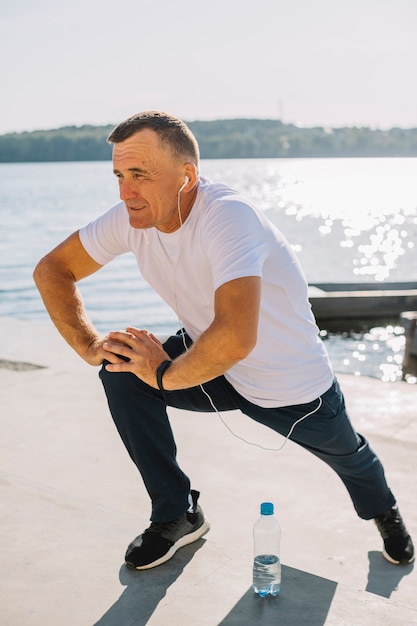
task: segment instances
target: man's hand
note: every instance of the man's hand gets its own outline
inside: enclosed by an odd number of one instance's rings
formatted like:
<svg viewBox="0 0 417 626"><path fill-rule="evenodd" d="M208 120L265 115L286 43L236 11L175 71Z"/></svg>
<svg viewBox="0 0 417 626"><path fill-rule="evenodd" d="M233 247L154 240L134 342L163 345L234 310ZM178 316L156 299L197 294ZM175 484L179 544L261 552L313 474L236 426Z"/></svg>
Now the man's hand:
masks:
<svg viewBox="0 0 417 626"><path fill-rule="evenodd" d="M165 359L170 359L169 355L165 352L161 343L154 335L145 330L140 330L132 327L128 327L125 332L117 331L109 333L107 337L102 343L102 349L106 356L104 358L111 362L106 366L106 370L110 372L129 372L134 374L139 378L152 387L157 388L156 375L157 368ZM96 353L100 354L100 349L98 348Z"/></svg>
<svg viewBox="0 0 417 626"><path fill-rule="evenodd" d="M206 382L228 371L234 364L243 359L251 352L256 343L261 289L261 279L255 276L236 279L221 286L215 291L215 317L210 326L196 339L191 347L175 359L171 367L164 373L163 384L165 390L170 391L189 388ZM159 365L170 357L164 350L162 345L150 332L129 327L125 332L111 332L103 345L105 351L129 360L129 362L112 361L106 368L109 372L129 372L133 373L153 388L157 388L156 371Z"/></svg>
<svg viewBox="0 0 417 626"><path fill-rule="evenodd" d="M105 349L103 345L111 340L111 335L114 333L110 333L103 337L99 336L88 345L84 353L80 354L85 361L90 365L95 366L101 366L105 359L111 363L118 364L126 363L125 359L121 358L120 357L121 352L125 346L125 343L113 342L113 346L117 353Z"/></svg>

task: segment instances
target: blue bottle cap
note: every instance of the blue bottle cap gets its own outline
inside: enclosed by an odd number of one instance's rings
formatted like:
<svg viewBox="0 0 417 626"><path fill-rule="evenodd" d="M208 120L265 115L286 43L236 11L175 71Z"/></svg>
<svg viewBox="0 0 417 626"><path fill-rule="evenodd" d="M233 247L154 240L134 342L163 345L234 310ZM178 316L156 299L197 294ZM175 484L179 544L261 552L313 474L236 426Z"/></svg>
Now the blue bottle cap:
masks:
<svg viewBox="0 0 417 626"><path fill-rule="evenodd" d="M261 515L273 515L274 513L274 507L273 503L269 502L263 502L261 505L260 509Z"/></svg>

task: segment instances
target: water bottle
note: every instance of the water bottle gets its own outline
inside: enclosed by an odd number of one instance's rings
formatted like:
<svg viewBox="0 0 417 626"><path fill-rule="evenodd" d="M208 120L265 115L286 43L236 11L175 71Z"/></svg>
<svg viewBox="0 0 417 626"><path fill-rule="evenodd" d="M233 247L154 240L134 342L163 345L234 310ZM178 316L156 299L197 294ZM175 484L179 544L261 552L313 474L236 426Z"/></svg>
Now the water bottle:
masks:
<svg viewBox="0 0 417 626"><path fill-rule="evenodd" d="M280 544L280 539L281 531L280 526L274 515L274 505L268 501L261 504L260 510L261 516L254 526L253 532L254 538L253 588L255 592L261 597L265 597L269 594L276 597L280 591L281 579Z"/></svg>

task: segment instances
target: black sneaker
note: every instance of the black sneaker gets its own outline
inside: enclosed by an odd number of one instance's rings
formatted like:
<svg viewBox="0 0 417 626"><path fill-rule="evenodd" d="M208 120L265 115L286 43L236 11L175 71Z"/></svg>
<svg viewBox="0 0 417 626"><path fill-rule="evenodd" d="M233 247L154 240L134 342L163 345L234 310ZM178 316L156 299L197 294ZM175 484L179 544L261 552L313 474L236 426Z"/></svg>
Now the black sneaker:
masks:
<svg viewBox="0 0 417 626"><path fill-rule="evenodd" d="M209 531L210 525L204 518L203 511L197 503L199 492L191 489L191 494L193 502L193 510L184 514L184 516L174 521L163 523L152 522L150 526L129 545L126 552L125 561L128 567L140 570L147 569L160 565L170 559L178 549L197 540Z"/></svg>
<svg viewBox="0 0 417 626"><path fill-rule="evenodd" d="M394 507L384 514L375 518L375 522L382 537L384 542L383 556L391 563L396 564L406 564L411 563L414 559L414 549L412 540L406 529L398 508Z"/></svg>

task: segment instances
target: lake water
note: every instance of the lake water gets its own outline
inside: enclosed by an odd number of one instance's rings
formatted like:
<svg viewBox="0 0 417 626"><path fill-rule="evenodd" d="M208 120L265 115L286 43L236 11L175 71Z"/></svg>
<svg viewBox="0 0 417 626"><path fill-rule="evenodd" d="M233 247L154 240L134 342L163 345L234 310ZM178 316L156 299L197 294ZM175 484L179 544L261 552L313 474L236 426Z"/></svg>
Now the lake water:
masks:
<svg viewBox="0 0 417 626"><path fill-rule="evenodd" d="M251 196L286 236L299 257L309 282L355 282L417 280L417 158L395 159L263 159L207 160L202 162L202 175L227 183ZM29 320L45 320L47 316L32 280L32 270L38 259L73 231L104 211L118 200L118 190L110 162L0 164L0 315ZM105 331L130 325L146 327L158 335L174 332L178 325L175 315L146 284L138 273L134 258L127 254L80 284L91 318L100 330ZM404 340L403 330L395 325L371 328L367 333L333 334L322 332L336 371L373 376L389 381L400 380Z"/></svg>

